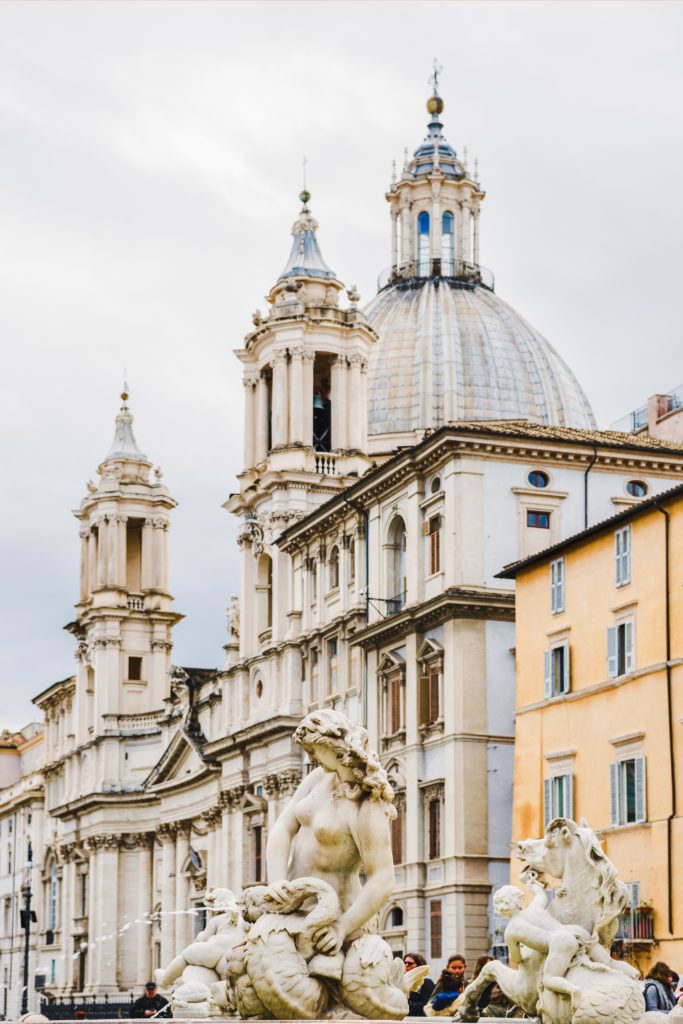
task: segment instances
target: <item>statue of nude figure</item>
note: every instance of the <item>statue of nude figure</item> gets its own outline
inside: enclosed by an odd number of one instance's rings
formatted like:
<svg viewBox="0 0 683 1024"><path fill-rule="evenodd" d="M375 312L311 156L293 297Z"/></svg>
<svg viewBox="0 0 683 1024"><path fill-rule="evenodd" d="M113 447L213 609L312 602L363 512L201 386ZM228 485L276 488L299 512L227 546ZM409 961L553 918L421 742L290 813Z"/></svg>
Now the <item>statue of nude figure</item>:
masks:
<svg viewBox="0 0 683 1024"><path fill-rule="evenodd" d="M302 782L271 830L267 845L266 858L270 891L285 902L291 893L287 881L309 876L328 882L338 894L341 915L335 922L321 927L312 937L315 948L321 953L334 957L346 942L358 936L363 928L380 909L393 891L394 873L391 846L390 821L396 815L391 787L376 754L368 750L366 730L350 724L340 713L325 709L308 715L295 732L295 737L317 766ZM361 886L360 871L367 877Z"/></svg>

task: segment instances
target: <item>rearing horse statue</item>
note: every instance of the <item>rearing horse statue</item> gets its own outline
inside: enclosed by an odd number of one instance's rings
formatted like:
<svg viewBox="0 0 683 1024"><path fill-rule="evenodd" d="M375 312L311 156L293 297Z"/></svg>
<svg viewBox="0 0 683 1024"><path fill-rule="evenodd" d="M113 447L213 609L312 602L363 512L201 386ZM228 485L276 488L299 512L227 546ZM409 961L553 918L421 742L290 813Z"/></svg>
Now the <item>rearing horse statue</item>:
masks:
<svg viewBox="0 0 683 1024"><path fill-rule="evenodd" d="M636 1024L644 1011L644 1000L637 980L638 972L625 962L613 960L608 952L616 930L618 917L628 906L628 888L616 879L616 869L605 855L595 835L583 819L579 825L570 819L558 818L549 823L544 838L512 844L517 856L526 864L521 876L533 898L525 908L525 894L515 886L504 886L494 894L494 912L510 919L505 934L514 970L497 961L487 964L466 990L464 1000L454 1019L465 1021L478 1019L477 1001L486 987L494 980L510 1000L531 1016L539 1016L543 1024ZM551 903L546 890L544 875L561 882Z"/></svg>

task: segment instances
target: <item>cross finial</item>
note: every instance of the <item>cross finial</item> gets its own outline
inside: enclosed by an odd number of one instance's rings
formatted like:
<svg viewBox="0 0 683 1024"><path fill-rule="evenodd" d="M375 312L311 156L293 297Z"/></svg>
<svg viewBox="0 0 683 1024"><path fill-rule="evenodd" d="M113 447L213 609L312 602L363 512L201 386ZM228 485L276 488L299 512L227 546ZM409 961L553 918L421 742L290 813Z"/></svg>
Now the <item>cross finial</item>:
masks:
<svg viewBox="0 0 683 1024"><path fill-rule="evenodd" d="M428 84L432 85L434 95L439 96L438 88L439 82L439 77L443 70L443 66L439 65L437 59L434 57L432 74L428 80Z"/></svg>
<svg viewBox="0 0 683 1024"><path fill-rule="evenodd" d="M307 164L307 159L305 154L302 161L302 168L303 190L306 191L307 189L307 182L306 178Z"/></svg>
<svg viewBox="0 0 683 1024"><path fill-rule="evenodd" d="M302 161L302 177L303 185L302 190L298 196L307 210L307 204L311 197L307 187L307 159L305 154Z"/></svg>

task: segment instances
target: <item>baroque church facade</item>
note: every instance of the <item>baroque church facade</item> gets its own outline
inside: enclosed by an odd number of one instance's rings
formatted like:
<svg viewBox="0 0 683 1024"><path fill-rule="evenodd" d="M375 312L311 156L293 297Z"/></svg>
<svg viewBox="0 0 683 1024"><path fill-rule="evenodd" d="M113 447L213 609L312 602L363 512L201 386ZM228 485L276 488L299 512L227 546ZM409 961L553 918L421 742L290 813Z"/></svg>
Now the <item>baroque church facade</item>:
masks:
<svg viewBox="0 0 683 1024"><path fill-rule="evenodd" d="M45 725L0 738L0 977L9 1013L19 1008L22 981L19 909L28 881L36 910L30 961L30 1006L39 988L53 995L112 995L137 989L200 930L204 893L215 884L238 890L265 879L268 831L309 767L291 736L301 716L318 706L333 706L367 728L394 785L399 814L392 826L396 889L379 925L394 951L422 950L437 970L449 952L504 954L501 926L491 912L491 891L508 880L513 776L515 651L513 583L495 578L502 566L579 531L643 496L661 491L683 479L683 448L675 442L597 430L588 401L568 366L542 336L497 295L479 259L480 182L443 136L441 97L430 97L427 135L390 186L391 266L364 310L323 259L306 191L294 226L291 256L236 355L244 377L244 467L224 507L240 521L240 599L232 599L224 664L217 670L173 666L171 633L178 619L169 587L169 541L174 499L136 442L125 392L111 447L77 512L81 541L80 594L73 623L77 671L35 697Z"/></svg>

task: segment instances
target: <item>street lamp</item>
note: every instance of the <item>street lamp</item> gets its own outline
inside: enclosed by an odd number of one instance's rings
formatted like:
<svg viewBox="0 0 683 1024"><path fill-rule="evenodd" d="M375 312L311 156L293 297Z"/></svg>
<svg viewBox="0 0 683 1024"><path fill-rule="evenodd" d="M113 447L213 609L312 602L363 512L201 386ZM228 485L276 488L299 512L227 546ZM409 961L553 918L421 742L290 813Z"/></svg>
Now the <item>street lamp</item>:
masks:
<svg viewBox="0 0 683 1024"><path fill-rule="evenodd" d="M38 922L35 912L31 907L32 894L30 886L30 872L32 865L32 847L29 840L28 847L28 860L26 880L21 889L24 905L20 912L21 926L24 932L23 988L22 992L21 1015L28 1013L29 971L30 937L31 924Z"/></svg>

